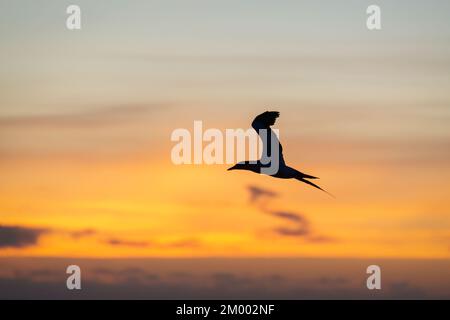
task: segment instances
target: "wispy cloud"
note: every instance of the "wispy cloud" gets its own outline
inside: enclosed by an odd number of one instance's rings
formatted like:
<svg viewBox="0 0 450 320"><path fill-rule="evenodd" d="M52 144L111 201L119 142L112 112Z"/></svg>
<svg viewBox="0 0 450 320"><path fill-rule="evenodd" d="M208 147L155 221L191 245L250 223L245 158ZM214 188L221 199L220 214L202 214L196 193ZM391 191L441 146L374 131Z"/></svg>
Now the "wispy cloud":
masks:
<svg viewBox="0 0 450 320"><path fill-rule="evenodd" d="M74 231L69 232L69 235L74 238L76 239L78 238L90 236L94 235L98 232L96 230L92 229L82 229L84 230Z"/></svg>
<svg viewBox="0 0 450 320"><path fill-rule="evenodd" d="M182 239L170 242L163 244L160 245L163 246L174 248L194 247L202 246L200 245L202 244L200 240L193 238L185 238L187 239Z"/></svg>
<svg viewBox="0 0 450 320"><path fill-rule="evenodd" d="M301 238L308 242L316 243L320 243L333 242L336 240L331 237L325 236L318 234L311 228L311 224L309 220L305 215L298 213L294 212L278 211L265 211L274 216L285 220L291 222L291 225L288 227L278 227L273 230L277 233L282 236L297 237Z"/></svg>
<svg viewBox="0 0 450 320"><path fill-rule="evenodd" d="M180 248L193 247L197 247L201 245L201 241L197 239L193 238L184 238L166 242L154 240L148 241L139 241L123 239L123 238L114 237L106 240L105 243L114 246L142 247L163 248Z"/></svg>
<svg viewBox="0 0 450 320"><path fill-rule="evenodd" d="M273 191L252 185L247 187L250 194L250 202L254 205L258 206L261 211L265 213L284 220L291 224L287 227L277 227L273 230L280 236L299 237L309 242L320 243L334 241L331 237L324 236L316 234L311 227L311 224L309 220L304 214L292 211L276 210L267 209L268 204L268 200L278 197L280 195Z"/></svg>
<svg viewBox="0 0 450 320"><path fill-rule="evenodd" d="M0 248L20 248L32 246L37 244L41 236L50 231L47 229L36 228L32 228L17 226L4 226L0 225Z"/></svg>
<svg viewBox="0 0 450 320"><path fill-rule="evenodd" d="M18 248L18 249L27 247L37 245L41 236L53 234L68 236L77 239L84 237L92 236L98 233L93 229L85 229L72 231L68 230L60 229L55 229L43 227L8 226L0 225L0 248Z"/></svg>
<svg viewBox="0 0 450 320"><path fill-rule="evenodd" d="M250 194L250 203L254 203L263 198L273 198L278 197L277 193L267 189L252 185L249 185L247 188Z"/></svg>
<svg viewBox="0 0 450 320"><path fill-rule="evenodd" d="M162 106L168 107L164 105L124 105L122 106L116 106L100 108L94 108L68 113L62 113L42 114L19 116L6 116L0 117L0 129L6 127L31 127L35 126L42 127L87 127L91 126L95 127L120 123L140 119L144 116L153 114L155 110L160 110Z"/></svg>
<svg viewBox="0 0 450 320"><path fill-rule="evenodd" d="M285 219L295 222L301 222L306 224L306 220L303 216L296 213L281 211L274 211L269 213L273 214L272 215Z"/></svg>
<svg viewBox="0 0 450 320"><path fill-rule="evenodd" d="M138 247L147 247L151 244L149 242L143 241L135 241L122 239L116 238L112 238L107 240L106 239L106 243L113 246L119 246Z"/></svg>

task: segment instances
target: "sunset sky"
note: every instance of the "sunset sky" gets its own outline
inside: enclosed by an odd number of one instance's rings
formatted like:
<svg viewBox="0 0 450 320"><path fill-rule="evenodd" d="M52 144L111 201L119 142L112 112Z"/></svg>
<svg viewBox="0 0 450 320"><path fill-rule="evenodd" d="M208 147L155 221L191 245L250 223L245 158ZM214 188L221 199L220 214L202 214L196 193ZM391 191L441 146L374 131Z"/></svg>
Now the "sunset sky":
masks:
<svg viewBox="0 0 450 320"><path fill-rule="evenodd" d="M366 7L374 1L283 1L111 1L0 1L0 257L68 257L93 258L158 257L273 257L450 259L450 1L376 1L382 9L382 31L369 31L366 27ZM247 172L226 172L227 165L174 165L170 159L172 131L177 128L192 129L194 119L203 121L204 128L249 128L253 117L266 110L281 111L277 124L287 163L302 171L320 177L320 185L335 195L335 199L298 181L280 180ZM75 2L82 9L82 30L70 31L65 28L66 7ZM298 234L282 231L300 229Z"/></svg>

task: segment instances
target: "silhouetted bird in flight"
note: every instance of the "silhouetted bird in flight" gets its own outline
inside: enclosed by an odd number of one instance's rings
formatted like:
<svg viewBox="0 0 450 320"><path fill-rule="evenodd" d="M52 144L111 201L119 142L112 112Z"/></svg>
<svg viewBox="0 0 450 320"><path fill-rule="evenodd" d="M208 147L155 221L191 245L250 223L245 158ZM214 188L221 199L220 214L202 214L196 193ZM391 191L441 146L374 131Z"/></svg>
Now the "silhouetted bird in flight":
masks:
<svg viewBox="0 0 450 320"><path fill-rule="evenodd" d="M319 179L317 177L303 173L286 165L283 155L283 149L276 135L270 127L275 124L277 118L279 117L280 113L275 111L266 111L255 118L252 123L252 126L262 140L263 144L262 159L255 161L244 161L236 164L227 170L246 170L261 174L266 174L262 169L270 167L273 159L271 152L271 147L278 145L278 171L274 174L267 174L275 178L288 179L296 179L310 185L327 193L332 196L332 195L317 185L306 179Z"/></svg>

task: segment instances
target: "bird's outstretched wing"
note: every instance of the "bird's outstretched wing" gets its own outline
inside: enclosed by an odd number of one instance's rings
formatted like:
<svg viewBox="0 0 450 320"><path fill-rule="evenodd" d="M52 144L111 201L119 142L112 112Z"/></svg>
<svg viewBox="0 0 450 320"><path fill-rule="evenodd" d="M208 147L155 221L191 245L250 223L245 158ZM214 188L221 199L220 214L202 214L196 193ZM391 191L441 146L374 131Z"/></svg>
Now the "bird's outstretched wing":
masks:
<svg viewBox="0 0 450 320"><path fill-rule="evenodd" d="M271 146L271 142L278 145L279 159L279 163L284 166L285 162L283 156L282 147L277 136L270 127L275 124L277 118L279 117L280 113L276 111L267 111L255 117L252 123L252 127L254 128L262 140L263 145L262 156L261 161L265 163L269 162L272 155ZM260 130L265 129L267 134L261 134Z"/></svg>

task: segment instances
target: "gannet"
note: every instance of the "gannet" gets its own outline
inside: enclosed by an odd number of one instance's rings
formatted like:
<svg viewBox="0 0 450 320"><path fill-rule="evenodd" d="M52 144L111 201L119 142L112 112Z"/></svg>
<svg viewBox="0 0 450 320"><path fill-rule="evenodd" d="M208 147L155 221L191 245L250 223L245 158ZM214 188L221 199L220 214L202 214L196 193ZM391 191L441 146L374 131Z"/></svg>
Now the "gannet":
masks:
<svg viewBox="0 0 450 320"><path fill-rule="evenodd" d="M228 168L228 170L246 170L261 174L266 174L275 178L288 179L296 179L323 191L332 196L332 195L323 189L321 187L306 179L318 179L318 177L306 174L286 165L283 155L283 149L276 135L270 127L275 124L277 118L279 117L280 113L276 111L267 111L257 116L256 116L252 123L252 126L262 140L263 147L262 158L256 161L245 161L239 162L232 167ZM265 169L270 167L272 159L278 160L278 170L272 174L267 174ZM272 146L278 147L278 159L272 156L271 152Z"/></svg>

